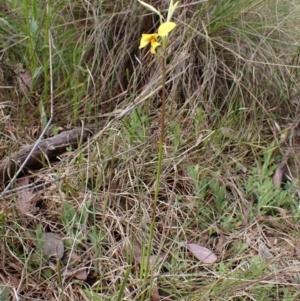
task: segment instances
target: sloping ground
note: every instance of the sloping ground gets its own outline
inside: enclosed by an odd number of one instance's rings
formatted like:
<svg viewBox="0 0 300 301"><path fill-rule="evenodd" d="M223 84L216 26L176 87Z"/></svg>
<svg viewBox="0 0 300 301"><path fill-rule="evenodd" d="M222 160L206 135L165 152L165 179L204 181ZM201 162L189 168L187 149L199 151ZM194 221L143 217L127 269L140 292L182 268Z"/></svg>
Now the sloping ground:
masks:
<svg viewBox="0 0 300 301"><path fill-rule="evenodd" d="M87 142L71 147L53 160L42 159L42 168L27 171L2 198L0 215L1 233L0 299L15 300L164 300L298 300L300 271L299 248L299 198L298 194L299 120L298 52L299 28L296 22L300 3L274 5L251 0L242 2L216 1L181 3L175 14L176 29L169 36L167 75L167 120L158 206L156 214L149 278L145 279L144 272L153 205L161 111L161 56L138 50L140 33L156 31L158 21L136 1L108 4L90 2L58 3L44 7L35 1L28 9L5 6L2 13L0 38L3 42L1 68L1 154L2 162L15 151L36 141L50 116L51 101L54 108L53 123L45 136L50 137L73 127L92 125L97 128ZM217 262L210 264L200 261L187 249L187 242L204 246L216 254ZM164 1L156 1L153 5L163 11L169 4Z"/></svg>

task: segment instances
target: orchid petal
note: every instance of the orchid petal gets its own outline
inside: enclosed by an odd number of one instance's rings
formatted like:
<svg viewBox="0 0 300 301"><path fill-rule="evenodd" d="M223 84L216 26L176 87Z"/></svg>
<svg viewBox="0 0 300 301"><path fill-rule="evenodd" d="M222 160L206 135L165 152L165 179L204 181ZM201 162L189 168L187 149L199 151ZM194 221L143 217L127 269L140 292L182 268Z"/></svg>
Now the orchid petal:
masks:
<svg viewBox="0 0 300 301"><path fill-rule="evenodd" d="M141 37L139 49L143 48L148 45L148 44L152 42L152 40L156 40L158 36L157 34L142 34L142 39Z"/></svg>
<svg viewBox="0 0 300 301"><path fill-rule="evenodd" d="M176 23L172 22L166 22L162 24L161 24L159 28L158 29L158 36L164 37L165 36L176 27Z"/></svg>
<svg viewBox="0 0 300 301"><path fill-rule="evenodd" d="M156 49L160 44L160 43L156 41L152 41L151 43L151 47L150 51L152 54L156 54Z"/></svg>

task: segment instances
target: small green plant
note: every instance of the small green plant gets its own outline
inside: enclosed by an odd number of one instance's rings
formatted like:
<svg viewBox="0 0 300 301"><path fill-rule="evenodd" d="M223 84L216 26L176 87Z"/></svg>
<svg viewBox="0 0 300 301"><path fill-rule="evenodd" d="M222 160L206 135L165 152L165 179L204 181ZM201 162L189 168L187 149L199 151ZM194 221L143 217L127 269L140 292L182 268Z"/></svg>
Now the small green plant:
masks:
<svg viewBox="0 0 300 301"><path fill-rule="evenodd" d="M195 195L198 197L199 201L203 201L205 197L209 181L205 178L205 175L202 175L202 177L200 180L199 177L200 171L201 169L199 164L195 164L197 165L187 167L187 172L190 178L192 179L194 187Z"/></svg>
<svg viewBox="0 0 300 301"><path fill-rule="evenodd" d="M133 111L131 115L128 123L123 122L129 133L129 138L132 143L137 142L144 142L148 135L149 123L149 117L147 113L143 112L141 108L137 108L137 109Z"/></svg>
<svg viewBox="0 0 300 301"><path fill-rule="evenodd" d="M182 142L181 139L181 130L180 125L177 121L173 128L172 139L172 141L175 152L178 150Z"/></svg>
<svg viewBox="0 0 300 301"><path fill-rule="evenodd" d="M64 203L63 204L63 211L61 217L64 226L66 231L71 238L75 237L76 241L76 243L79 243L83 241L84 237L84 235L82 231L84 228L87 221L88 209L88 204L85 204L85 205L81 207L81 211L77 212L74 207L66 202Z"/></svg>
<svg viewBox="0 0 300 301"><path fill-rule="evenodd" d="M10 300L10 292L9 288L4 286L0 286L0 299L3 300Z"/></svg>
<svg viewBox="0 0 300 301"><path fill-rule="evenodd" d="M271 146L265 149L263 156L263 163L261 164L257 161L256 165L251 171L245 183L245 191L247 196L254 201L254 208L256 208L258 214L263 215L276 213L278 207L287 209L300 210L297 207L297 200L295 199L293 190L291 185L286 185L285 189L281 189L276 187L272 179L274 172L277 167L274 160L274 145L272 144Z"/></svg>
<svg viewBox="0 0 300 301"><path fill-rule="evenodd" d="M54 126L50 128L52 135L55 136L59 133L59 128L55 126ZM71 151L69 150L68 150L66 151Z"/></svg>
<svg viewBox="0 0 300 301"><path fill-rule="evenodd" d="M225 185L221 185L214 179L212 179L209 183L209 187L213 195L214 202L216 206L220 213L221 212L226 208L227 204L226 198L225 195L226 191L226 187Z"/></svg>

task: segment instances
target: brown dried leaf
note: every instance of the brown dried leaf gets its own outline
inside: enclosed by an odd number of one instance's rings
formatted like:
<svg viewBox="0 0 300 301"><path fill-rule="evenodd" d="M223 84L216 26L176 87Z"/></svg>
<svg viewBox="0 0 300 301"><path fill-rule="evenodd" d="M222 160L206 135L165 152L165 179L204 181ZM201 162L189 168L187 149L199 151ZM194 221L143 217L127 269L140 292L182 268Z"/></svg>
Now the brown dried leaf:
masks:
<svg viewBox="0 0 300 301"><path fill-rule="evenodd" d="M190 243L192 244L187 244L187 248L198 260L203 262L207 264L212 264L216 262L217 261L217 257L212 251L205 247L195 244L194 244Z"/></svg>
<svg viewBox="0 0 300 301"><path fill-rule="evenodd" d="M287 162L289 158L290 152L291 154L291 149L287 149L284 154L283 157L282 161L278 164L278 167L277 167L273 176L273 181L276 187L278 188L282 187L281 186L284 178L285 180L288 176L289 171L287 166Z"/></svg>
<svg viewBox="0 0 300 301"><path fill-rule="evenodd" d="M161 298L159 294L159 290L157 286L153 286L152 288L151 299L153 301L161 301Z"/></svg>
<svg viewBox="0 0 300 301"><path fill-rule="evenodd" d="M159 289L158 287L154 285L152 288L151 301L171 301L173 300L168 297L161 297L159 293Z"/></svg>
<svg viewBox="0 0 300 301"><path fill-rule="evenodd" d="M62 274L64 277L68 277L74 274L73 273L71 270L67 269L65 269Z"/></svg>
<svg viewBox="0 0 300 301"><path fill-rule="evenodd" d="M252 210L253 201L248 201L250 202L246 203L243 215L243 226L246 227L248 225L249 221L249 217Z"/></svg>
<svg viewBox="0 0 300 301"><path fill-rule="evenodd" d="M113 179L109 186L109 188L110 196L113 202L116 198L117 194L120 190L119 185L119 180L117 179L114 180Z"/></svg>
<svg viewBox="0 0 300 301"><path fill-rule="evenodd" d="M29 180L28 177L25 177L17 179L17 187L21 187L25 186L29 184Z"/></svg>
<svg viewBox="0 0 300 301"><path fill-rule="evenodd" d="M134 260L136 264L140 264L141 260L141 256L142 252L140 243L136 240L134 241L133 250L133 254Z"/></svg>
<svg viewBox="0 0 300 301"><path fill-rule="evenodd" d="M47 256L52 257L52 256L57 258L60 259L63 257L64 251L64 246L63 242L61 238L58 234L47 232L49 233L44 233L42 238L43 242L43 254Z"/></svg>
<svg viewBox="0 0 300 301"><path fill-rule="evenodd" d="M261 254L263 258L269 260L269 259L273 259L274 257L274 255L270 252L269 248L268 248L265 246L261 248Z"/></svg>
<svg viewBox="0 0 300 301"><path fill-rule="evenodd" d="M222 249L224 245L225 240L225 236L223 232L220 232L219 236L218 241L215 247L215 251L221 253Z"/></svg>
<svg viewBox="0 0 300 301"><path fill-rule="evenodd" d="M119 183L119 179L115 179L114 181L113 179L109 186L109 192L114 194L119 192L120 190Z"/></svg>
<svg viewBox="0 0 300 301"><path fill-rule="evenodd" d="M39 196L29 189L25 189L21 191L18 191L18 198L17 207L24 213L29 213L33 212L37 210L36 204L39 200ZM29 184L29 180L28 177L24 177L17 180L17 187L21 187L25 186Z"/></svg>
<svg viewBox="0 0 300 301"><path fill-rule="evenodd" d="M64 276L71 276L79 280L86 280L88 275L88 271L87 268L81 268L75 271L75 272L69 269L65 269L65 270L63 273ZM81 260L81 257L75 253L73 251L72 253L66 252L63 258L62 259L63 264L67 265L72 264L70 265L75 266L75 264L79 265Z"/></svg>
<svg viewBox="0 0 300 301"><path fill-rule="evenodd" d="M70 263L73 263L77 261L78 263L81 259L81 256L77 255L77 254L73 252L69 255L70 261Z"/></svg>
<svg viewBox="0 0 300 301"><path fill-rule="evenodd" d="M62 259L63 264L66 265L73 264L77 262L79 264L81 260L81 257L74 252L72 250L71 254L70 252L65 252L64 257Z"/></svg>
<svg viewBox="0 0 300 301"><path fill-rule="evenodd" d="M196 147L197 146L201 143L203 138L203 134L201 133L197 139L196 143Z"/></svg>
<svg viewBox="0 0 300 301"><path fill-rule="evenodd" d="M273 176L273 181L276 187L279 188L281 187L283 177L284 177L287 171L287 165L285 161L283 161L279 163L277 168L276 168L275 172Z"/></svg>
<svg viewBox="0 0 300 301"><path fill-rule="evenodd" d="M74 279L75 278L79 280L86 280L88 275L88 272L86 268L82 268L84 269L77 270L74 275Z"/></svg>
<svg viewBox="0 0 300 301"><path fill-rule="evenodd" d="M25 69L19 69L18 72L18 84L21 91L26 95L29 93L30 88L32 84L32 78L29 71Z"/></svg>
<svg viewBox="0 0 300 301"><path fill-rule="evenodd" d="M221 127L221 133L224 137L229 138L231 138L235 131L231 128L223 127Z"/></svg>

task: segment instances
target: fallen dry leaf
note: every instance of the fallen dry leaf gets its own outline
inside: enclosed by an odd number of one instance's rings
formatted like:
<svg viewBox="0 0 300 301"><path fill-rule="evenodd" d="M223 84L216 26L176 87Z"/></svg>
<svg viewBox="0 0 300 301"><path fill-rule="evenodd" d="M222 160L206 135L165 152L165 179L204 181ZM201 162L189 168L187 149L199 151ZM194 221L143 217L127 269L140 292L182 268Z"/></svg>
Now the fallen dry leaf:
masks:
<svg viewBox="0 0 300 301"><path fill-rule="evenodd" d="M26 95L28 94L32 84L32 78L29 71L25 69L17 68L19 69L16 69L17 78L19 87L22 92Z"/></svg>
<svg viewBox="0 0 300 301"><path fill-rule="evenodd" d="M195 244L189 243L191 244L187 244L187 248L198 260L203 262L207 264L212 264L216 262L217 261L217 257L212 251L205 247Z"/></svg>
<svg viewBox="0 0 300 301"><path fill-rule="evenodd" d="M86 268L82 268L84 269L77 270L74 274L74 278L75 278L79 280L86 280L88 275L88 272Z"/></svg>
<svg viewBox="0 0 300 301"><path fill-rule="evenodd" d="M200 134L198 138L197 137L196 146L198 146L200 144L203 138L203 134Z"/></svg>
<svg viewBox="0 0 300 301"><path fill-rule="evenodd" d="M64 277L68 277L74 274L73 273L71 270L67 269L65 269L62 274Z"/></svg>
<svg viewBox="0 0 300 301"><path fill-rule="evenodd" d="M43 243L43 254L47 256L52 257L52 256L57 258L60 259L63 257L64 251L64 246L63 242L61 238L58 234L54 233L46 232L48 233L44 233L42 237Z"/></svg>
<svg viewBox="0 0 300 301"><path fill-rule="evenodd" d="M172 299L168 297L163 296L165 297L160 296L159 292L159 288L158 287L154 285L152 288L151 299L151 301L172 301Z"/></svg>
<svg viewBox="0 0 300 301"><path fill-rule="evenodd" d="M223 232L220 232L219 236L218 241L215 247L216 252L222 253L221 252L224 245L225 240L225 236Z"/></svg>
<svg viewBox="0 0 300 301"><path fill-rule="evenodd" d="M269 259L273 259L274 257L274 255L270 252L269 248L265 247L261 248L261 254L263 258L269 260Z"/></svg>
<svg viewBox="0 0 300 301"><path fill-rule="evenodd" d="M109 192L112 193L118 193L120 190L119 183L119 179L115 179L114 181L113 179L109 186Z"/></svg>
<svg viewBox="0 0 300 301"><path fill-rule="evenodd" d="M36 211L37 209L36 204L39 200L39 196L36 194L30 189L25 189L21 191L18 191L18 198L17 207L24 213L31 213ZM29 184L29 180L28 177L24 177L17 180L17 187L21 187L25 186Z"/></svg>
<svg viewBox="0 0 300 301"><path fill-rule="evenodd" d="M248 225L249 221L249 217L252 209L253 201L248 201L245 206L244 212L243 215L243 226L246 227Z"/></svg>
<svg viewBox="0 0 300 301"><path fill-rule="evenodd" d="M141 258L142 252L141 245L138 240L135 240L133 246L133 256L135 263L136 264L140 264L141 262Z"/></svg>
<svg viewBox="0 0 300 301"><path fill-rule="evenodd" d="M74 271L67 269L65 269L62 275L66 277L72 277L70 278L74 277L74 278L79 280L83 280L83 281L87 279L88 273L87 268L84 268L80 269L74 272Z"/></svg>
<svg viewBox="0 0 300 301"><path fill-rule="evenodd" d="M282 184L282 180L284 176L285 175L287 170L287 166L286 162L283 161L278 164L278 167L277 167L273 176L273 181L276 187L279 188L280 188Z"/></svg>
<svg viewBox="0 0 300 301"><path fill-rule="evenodd" d="M71 263L80 262L81 258L81 256L77 255L77 254L73 252L70 254L68 254L68 259L70 262Z"/></svg>
<svg viewBox="0 0 300 301"><path fill-rule="evenodd" d="M283 180L283 179L287 178L288 169L287 164L288 159L291 151L292 150L288 149L283 156L283 159L278 165L273 176L273 181L276 187L279 188L281 187Z"/></svg>
<svg viewBox="0 0 300 301"><path fill-rule="evenodd" d="M74 263L80 264L81 260L81 257L75 253L74 252L70 253L71 252L66 252L65 251L64 256L62 259L62 263L67 266L67 265L72 264L76 264Z"/></svg>
<svg viewBox="0 0 300 301"><path fill-rule="evenodd" d="M75 272L68 269L65 270L63 274L65 276L71 276L79 280L86 280L88 275L88 269L86 268L80 268L76 271ZM81 258L80 256L73 252L72 253L66 252L62 260L63 264L67 265L71 264L74 267L77 262L77 265L80 264Z"/></svg>
<svg viewBox="0 0 300 301"><path fill-rule="evenodd" d="M231 128L225 127L221 127L221 133L224 137L229 138L231 138L235 131Z"/></svg>
<svg viewBox="0 0 300 301"><path fill-rule="evenodd" d="M161 298L159 294L159 290L157 286L153 286L152 288L151 299L153 301L161 301Z"/></svg>

